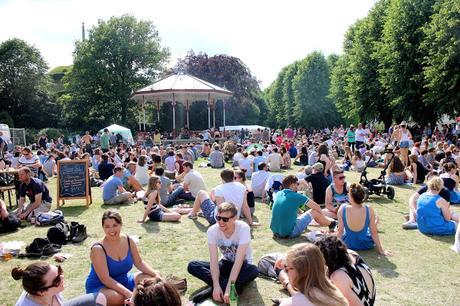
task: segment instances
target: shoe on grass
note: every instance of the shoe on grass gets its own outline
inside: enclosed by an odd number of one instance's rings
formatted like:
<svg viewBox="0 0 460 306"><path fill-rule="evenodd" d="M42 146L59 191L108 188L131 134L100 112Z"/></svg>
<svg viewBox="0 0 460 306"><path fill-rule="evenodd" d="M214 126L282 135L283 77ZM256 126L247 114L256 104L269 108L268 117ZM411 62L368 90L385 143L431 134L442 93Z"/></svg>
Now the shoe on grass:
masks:
<svg viewBox="0 0 460 306"><path fill-rule="evenodd" d="M192 212L190 212L187 216L188 218L192 220L196 220L198 217L197 215Z"/></svg>
<svg viewBox="0 0 460 306"><path fill-rule="evenodd" d="M414 229L418 229L418 225L417 222L413 221L409 222L408 220L408 222L404 222L402 225L402 228L408 230Z"/></svg>

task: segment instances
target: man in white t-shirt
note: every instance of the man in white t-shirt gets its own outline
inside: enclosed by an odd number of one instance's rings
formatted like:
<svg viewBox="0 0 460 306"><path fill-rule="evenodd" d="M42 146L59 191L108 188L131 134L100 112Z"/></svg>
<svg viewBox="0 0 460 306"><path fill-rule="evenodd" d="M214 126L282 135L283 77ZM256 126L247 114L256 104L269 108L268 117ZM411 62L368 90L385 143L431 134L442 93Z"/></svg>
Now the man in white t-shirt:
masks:
<svg viewBox="0 0 460 306"><path fill-rule="evenodd" d="M282 158L280 154L278 153L278 149L276 146L274 149L273 147L273 151L267 158L267 160L266 160L269 165L269 169L273 172L274 171L276 172L281 171Z"/></svg>
<svg viewBox="0 0 460 306"><path fill-rule="evenodd" d="M216 223L217 206L224 202L232 203L237 209L237 218L239 219L242 212L249 225L258 225L253 223L249 207L247 202L246 191L246 187L242 184L238 182L234 182L234 171L230 169L223 169L220 174L223 184L216 186L210 195L204 190L199 191L195 199L192 211L189 213L188 217L192 219L197 219L197 213L201 210L204 216L211 225Z"/></svg>
<svg viewBox="0 0 460 306"><path fill-rule="evenodd" d="M183 163L183 167L184 171L183 174L185 174L184 179L182 186L178 186L169 196L175 199L179 198L183 199L187 201L194 201L196 198L200 190L206 190L206 186L203 178L201 174L193 169L193 163L187 161Z"/></svg>
<svg viewBox="0 0 460 306"><path fill-rule="evenodd" d="M202 261L191 261L188 265L188 272L208 284L210 287L203 290L193 297L193 302L197 304L211 297L216 301L230 304L230 291L231 283L235 283L237 293L241 294L243 288L250 282L257 278L259 272L256 266L252 264L251 234L249 226L245 223L238 220L238 211L235 205L227 202L223 202L218 205L216 214L217 224L212 225L207 232L207 237L210 256L210 262ZM218 249L222 253L222 258L218 261Z"/></svg>
<svg viewBox="0 0 460 306"><path fill-rule="evenodd" d="M252 175L251 180L251 185L254 195L254 197L258 198L262 198L262 202L265 202L266 198L265 186L267 182L271 175L268 171L268 167L266 163L265 162L261 162L258 166L258 172L254 172Z"/></svg>
<svg viewBox="0 0 460 306"><path fill-rule="evenodd" d="M242 149L243 148L239 147L238 146L237 151L233 156L233 164L231 164L235 167L239 166L239 161L244 158L242 151Z"/></svg>

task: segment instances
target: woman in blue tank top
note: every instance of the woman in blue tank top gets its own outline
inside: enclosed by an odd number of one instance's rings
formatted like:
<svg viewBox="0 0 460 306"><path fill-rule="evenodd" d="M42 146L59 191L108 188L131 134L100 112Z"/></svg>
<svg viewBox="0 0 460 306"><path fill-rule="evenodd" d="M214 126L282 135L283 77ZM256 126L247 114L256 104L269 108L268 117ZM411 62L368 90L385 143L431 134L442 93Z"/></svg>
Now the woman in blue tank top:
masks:
<svg viewBox="0 0 460 306"><path fill-rule="evenodd" d="M376 247L379 254L386 256L392 254L389 252L384 250L380 242L375 221L375 215L373 209L367 205L363 205L365 194L364 187L359 184L353 183L349 189L349 197L350 203L341 205L338 211L338 226L337 237L343 240L347 247L354 250L366 250Z"/></svg>
<svg viewBox="0 0 460 306"><path fill-rule="evenodd" d="M110 210L103 213L102 222L103 228L105 235L102 241L96 243L92 246L90 255L91 259L91 268L85 284L87 293L101 292L106 296L108 305L123 305L125 300L131 298L133 289L136 283L145 278L158 276L157 274L140 256L136 244L127 236L121 234L122 219L120 213ZM142 272L130 273L133 265Z"/></svg>
<svg viewBox="0 0 460 306"><path fill-rule="evenodd" d="M417 220L418 228L423 234L440 235L455 235L456 227L459 221L459 216L451 212L448 202L439 195L439 192L443 189L444 183L442 178L438 177L434 177L427 183L428 191L422 194L417 201Z"/></svg>

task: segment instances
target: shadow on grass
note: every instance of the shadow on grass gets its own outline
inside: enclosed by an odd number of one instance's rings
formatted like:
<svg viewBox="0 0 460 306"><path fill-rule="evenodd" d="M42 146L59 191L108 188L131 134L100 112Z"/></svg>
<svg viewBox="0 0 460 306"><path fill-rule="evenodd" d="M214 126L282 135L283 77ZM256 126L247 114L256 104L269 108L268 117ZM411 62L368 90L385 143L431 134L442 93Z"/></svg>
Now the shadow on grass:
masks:
<svg viewBox="0 0 460 306"><path fill-rule="evenodd" d="M194 220L192 220L196 227L202 232L207 232L207 231L209 227L198 221L198 219ZM203 220L205 220L204 218ZM205 222L207 222L206 220Z"/></svg>
<svg viewBox="0 0 460 306"><path fill-rule="evenodd" d="M359 251L359 254L364 258L366 262L373 270L377 270L379 274L386 278L396 278L400 275L396 270L397 266L392 262L390 261L391 257L386 257L379 254L374 250L368 250L366 251Z"/></svg>
<svg viewBox="0 0 460 306"><path fill-rule="evenodd" d="M145 222L140 225L149 233L156 233L160 232L160 228L158 222Z"/></svg>
<svg viewBox="0 0 460 306"><path fill-rule="evenodd" d="M455 241L455 234L451 235L442 236L430 235L425 234L423 235L434 240L447 244L453 245Z"/></svg>
<svg viewBox="0 0 460 306"><path fill-rule="evenodd" d="M84 213L87 210L86 205L74 206L65 206L69 204L67 203L66 205L62 206L59 207L59 211L60 209L63 213L65 217L77 217ZM91 209L91 205L90 207L87 209Z"/></svg>

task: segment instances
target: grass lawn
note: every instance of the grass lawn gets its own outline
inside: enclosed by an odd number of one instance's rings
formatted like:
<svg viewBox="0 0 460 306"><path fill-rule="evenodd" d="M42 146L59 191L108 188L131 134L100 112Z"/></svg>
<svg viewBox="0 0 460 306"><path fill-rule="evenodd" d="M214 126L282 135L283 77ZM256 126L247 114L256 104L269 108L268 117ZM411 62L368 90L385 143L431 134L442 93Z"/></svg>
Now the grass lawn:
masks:
<svg viewBox="0 0 460 306"><path fill-rule="evenodd" d="M439 237L425 236L416 230L408 231L400 229L403 217L407 210L407 200L416 187L404 186L396 189L396 196L394 201L372 195L370 202L380 218L379 231L384 248L392 251L395 255L387 258L377 255L375 251L360 252L373 271L377 288L377 305L460 305L460 256L449 249L454 241L454 237ZM202 217L195 221L190 220L184 216L180 223L158 223L148 222L141 225L135 222L143 214L143 205L139 204L117 206L124 220L123 232L140 236L139 248L144 259L165 275L170 273L188 279L189 288L184 298L188 299L192 293L201 288L204 284L187 273L186 268L189 261L195 259L209 260L205 233L209 225ZM62 209L68 222L74 220L84 224L88 227L89 238L80 245L69 244L63 247L63 252L74 255L62 264L65 274L65 290L64 295L68 298L84 293L84 283L90 267L89 250L92 244L104 236L100 221L103 211L109 207L101 205L101 188L93 188L93 205L87 210L82 200L68 201ZM290 240L274 240L269 228L270 211L266 205L256 202L256 219L263 225L253 229L252 245L255 264L266 253L277 251L285 251L294 244L305 241L302 237ZM13 305L21 292L21 283L13 280L10 275L11 268L17 265L25 266L34 261L27 259L13 259L6 262L0 262L0 305ZM240 305L271 305L271 298L285 296L279 284L259 278L244 293L240 298ZM36 237L46 237L47 228L42 228L29 226L14 233L0 236L0 241L23 240L27 245ZM219 169L198 169L205 178L209 190L220 182ZM56 198L56 180L52 178L48 184L54 199ZM347 172L348 183L359 181L359 174ZM370 169L370 178L377 177L377 170ZM459 208L455 207L456 212L460 212ZM290 172L297 171L297 167ZM52 263L52 259L45 259Z"/></svg>

